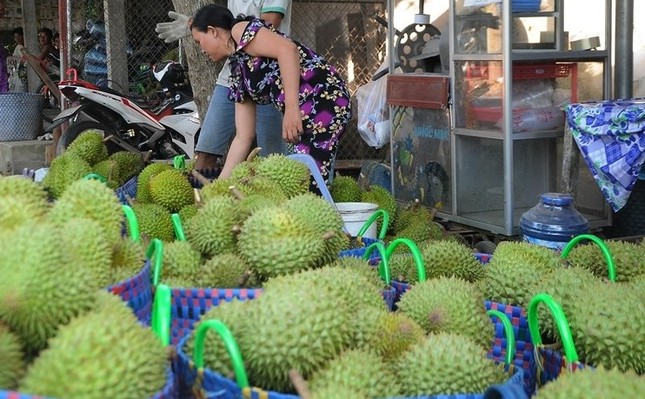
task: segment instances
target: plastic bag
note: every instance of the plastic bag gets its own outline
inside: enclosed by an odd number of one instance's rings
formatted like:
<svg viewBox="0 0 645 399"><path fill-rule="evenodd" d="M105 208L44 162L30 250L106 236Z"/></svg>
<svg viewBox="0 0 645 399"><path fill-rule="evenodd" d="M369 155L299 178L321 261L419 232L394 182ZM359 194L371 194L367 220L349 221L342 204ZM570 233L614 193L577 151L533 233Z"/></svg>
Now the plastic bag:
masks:
<svg viewBox="0 0 645 399"><path fill-rule="evenodd" d="M387 82L386 77L381 77L375 81L371 81L361 87L355 92L358 108L357 120L359 133L364 141L371 147L380 148L389 143L390 137L389 108L386 103L386 94Z"/></svg>

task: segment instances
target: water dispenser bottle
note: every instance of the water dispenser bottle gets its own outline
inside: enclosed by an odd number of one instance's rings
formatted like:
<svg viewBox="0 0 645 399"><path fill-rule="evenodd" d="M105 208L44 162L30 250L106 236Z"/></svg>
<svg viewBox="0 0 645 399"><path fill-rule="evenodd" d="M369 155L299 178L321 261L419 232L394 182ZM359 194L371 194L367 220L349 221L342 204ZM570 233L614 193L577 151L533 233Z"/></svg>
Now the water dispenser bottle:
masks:
<svg viewBox="0 0 645 399"><path fill-rule="evenodd" d="M560 252L568 242L574 237L578 235L588 233L589 229L589 225L587 219L576 210L573 205L573 198L570 194L554 193L545 193L540 195L540 200L538 204L523 214L520 220L520 230L524 241L546 247Z"/></svg>

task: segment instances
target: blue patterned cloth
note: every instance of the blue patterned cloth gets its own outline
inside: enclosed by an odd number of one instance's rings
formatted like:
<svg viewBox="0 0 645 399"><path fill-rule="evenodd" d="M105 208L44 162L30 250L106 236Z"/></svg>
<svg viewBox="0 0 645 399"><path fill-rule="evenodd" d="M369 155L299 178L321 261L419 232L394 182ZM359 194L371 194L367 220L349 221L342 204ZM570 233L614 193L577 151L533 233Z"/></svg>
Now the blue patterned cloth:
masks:
<svg viewBox="0 0 645 399"><path fill-rule="evenodd" d="M582 153L587 164L607 201L615 212L621 209L626 203L637 180L645 159L645 98L572 104L566 107L567 121L573 136Z"/></svg>

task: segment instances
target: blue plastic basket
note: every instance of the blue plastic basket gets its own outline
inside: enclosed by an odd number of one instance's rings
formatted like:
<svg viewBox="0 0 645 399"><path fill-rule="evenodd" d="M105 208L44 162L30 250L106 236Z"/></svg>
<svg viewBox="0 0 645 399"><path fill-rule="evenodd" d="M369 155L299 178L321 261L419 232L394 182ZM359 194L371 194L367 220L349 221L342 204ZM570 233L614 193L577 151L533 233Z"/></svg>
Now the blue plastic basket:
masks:
<svg viewBox="0 0 645 399"><path fill-rule="evenodd" d="M383 243L383 241L376 239L364 237L356 237L362 245L361 247L344 250L339 253L339 257L357 257L362 258L364 255L366 250L370 245L374 243L379 242ZM379 257L378 253L375 249L370 255L370 259L376 259Z"/></svg>
<svg viewBox="0 0 645 399"><path fill-rule="evenodd" d="M135 275L127 279L107 287L108 291L121 297L128 305L132 309L139 321L145 325L150 325L153 298L153 294L151 280L151 264L148 259L143 268Z"/></svg>
<svg viewBox="0 0 645 399"><path fill-rule="evenodd" d="M128 197L132 198L136 198L137 191L138 175L136 175L130 179L121 186L116 189L115 192L119 200L123 204L128 204L127 199Z"/></svg>

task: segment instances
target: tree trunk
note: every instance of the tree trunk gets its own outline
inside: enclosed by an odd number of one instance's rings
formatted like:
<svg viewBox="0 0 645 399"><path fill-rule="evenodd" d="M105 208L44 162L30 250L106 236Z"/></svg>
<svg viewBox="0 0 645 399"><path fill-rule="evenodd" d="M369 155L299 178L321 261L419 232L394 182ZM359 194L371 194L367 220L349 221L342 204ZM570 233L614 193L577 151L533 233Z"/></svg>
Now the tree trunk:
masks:
<svg viewBox="0 0 645 399"><path fill-rule="evenodd" d="M189 37L182 41L185 50L188 72L193 92L194 99L196 103L201 120L203 121L206 113L212 92L217 80L217 76L223 66L223 62L216 63L207 56L201 52L201 48ZM182 14L192 17L198 9L207 4L215 3L227 6L226 1L222 0L172 0L176 12Z"/></svg>

